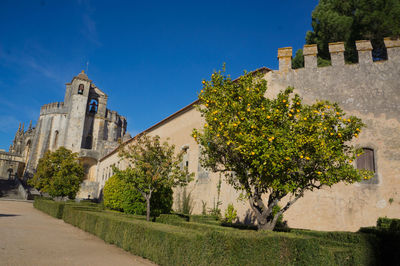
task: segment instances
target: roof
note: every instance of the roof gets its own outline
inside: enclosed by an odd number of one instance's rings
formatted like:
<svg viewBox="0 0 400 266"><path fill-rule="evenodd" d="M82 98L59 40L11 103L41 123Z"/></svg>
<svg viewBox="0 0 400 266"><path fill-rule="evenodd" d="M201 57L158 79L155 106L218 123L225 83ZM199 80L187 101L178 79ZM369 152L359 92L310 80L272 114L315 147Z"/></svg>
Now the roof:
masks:
<svg viewBox="0 0 400 266"><path fill-rule="evenodd" d="M81 73L80 73L72 79L71 84L74 79L78 79L86 81L91 82L91 81L88 77L84 72L84 70L82 70Z"/></svg>
<svg viewBox="0 0 400 266"><path fill-rule="evenodd" d="M153 130L154 129L162 125L176 117L194 108L196 104L200 102L199 100L195 100L195 101L186 106L169 116L155 124L143 131L139 133L130 139L122 143L122 145L129 143L138 137ZM254 74L259 73L266 73L272 70L266 67L262 67L256 70L249 72ZM114 153L118 151L119 146L113 150L109 153L100 159L99 161L102 161L107 158L114 154ZM238 80L240 78L236 78L234 81Z"/></svg>

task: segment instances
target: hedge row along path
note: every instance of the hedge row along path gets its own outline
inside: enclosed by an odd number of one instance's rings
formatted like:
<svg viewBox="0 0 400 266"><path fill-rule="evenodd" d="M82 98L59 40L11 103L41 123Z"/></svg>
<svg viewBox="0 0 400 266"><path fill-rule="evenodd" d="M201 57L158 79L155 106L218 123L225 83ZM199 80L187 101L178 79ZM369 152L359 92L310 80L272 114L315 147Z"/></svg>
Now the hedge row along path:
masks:
<svg viewBox="0 0 400 266"><path fill-rule="evenodd" d="M111 265L156 265L151 262L140 257L131 254L113 245L107 244L100 239L90 234L63 222L63 220L56 219L35 209L30 202L6 201L0 200L0 264L3 265Z"/></svg>

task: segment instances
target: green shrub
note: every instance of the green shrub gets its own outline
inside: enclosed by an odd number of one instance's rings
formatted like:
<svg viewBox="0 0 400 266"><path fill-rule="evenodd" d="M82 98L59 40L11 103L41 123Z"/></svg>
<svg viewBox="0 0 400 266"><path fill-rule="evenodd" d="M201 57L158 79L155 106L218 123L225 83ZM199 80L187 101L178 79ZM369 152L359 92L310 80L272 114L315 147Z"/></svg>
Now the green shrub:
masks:
<svg viewBox="0 0 400 266"><path fill-rule="evenodd" d="M236 221L237 215L237 211L234 207L233 204L228 204L228 206L226 210L225 211L225 217L224 222L229 223L227 224L232 224L235 219Z"/></svg>
<svg viewBox="0 0 400 266"><path fill-rule="evenodd" d="M219 218L218 216L206 215L191 215L190 218L190 222L193 222L206 224L219 225L220 223Z"/></svg>
<svg viewBox="0 0 400 266"><path fill-rule="evenodd" d="M146 205L145 200L139 191L134 188L132 184L129 184L123 180L117 173L108 179L104 187L103 192L104 206L110 209L124 212L130 214L142 215L146 213ZM162 213L170 213L172 207L173 197L173 192L171 188L165 187L157 191L153 192L151 199L151 214L154 218Z"/></svg>
<svg viewBox="0 0 400 266"><path fill-rule="evenodd" d="M389 218L385 217L379 217L377 221L377 228L381 230L386 230L395 233L400 233L400 219Z"/></svg>
<svg viewBox="0 0 400 266"><path fill-rule="evenodd" d="M189 215L192 213L194 206L193 199L190 191L188 194L186 186L182 188L180 188L177 194L177 209L176 211L183 214Z"/></svg>
<svg viewBox="0 0 400 266"><path fill-rule="evenodd" d="M64 210L64 221L72 224L103 239L108 243L115 244L134 254L147 258L161 265L286 265L290 264L303 265L323 265L361 265L376 264L371 246L367 234L363 235L358 243L345 243L327 238L321 238L316 236L274 232L239 231L231 228L224 228L220 230L204 230L205 227L217 227L212 225L187 222L179 216L163 215L165 219L186 225L192 226L192 228L158 223L151 223L108 212L85 211L67 206Z"/></svg>
<svg viewBox="0 0 400 266"><path fill-rule="evenodd" d="M40 210L56 218L61 219L63 214L63 210L65 205L65 202L58 202L48 199L44 199L39 197L35 197L33 205L36 209Z"/></svg>
<svg viewBox="0 0 400 266"><path fill-rule="evenodd" d="M376 237L370 234L343 232L319 232L307 230L294 230L294 233L243 231L228 227L222 227L215 224L204 224L193 222L188 222L188 216L182 215L161 215L157 221L176 224L177 226L167 224L146 222L144 216L126 214L110 211L101 211L101 205L90 203L63 203L39 199L34 202L34 206L48 213L57 213L56 218L61 212L64 221L100 237L108 243L115 244L134 254L147 258L161 265L283 265L291 264L302 265L323 265L372 265L377 264L376 243ZM216 221L214 217L192 216L190 220L207 221Z"/></svg>

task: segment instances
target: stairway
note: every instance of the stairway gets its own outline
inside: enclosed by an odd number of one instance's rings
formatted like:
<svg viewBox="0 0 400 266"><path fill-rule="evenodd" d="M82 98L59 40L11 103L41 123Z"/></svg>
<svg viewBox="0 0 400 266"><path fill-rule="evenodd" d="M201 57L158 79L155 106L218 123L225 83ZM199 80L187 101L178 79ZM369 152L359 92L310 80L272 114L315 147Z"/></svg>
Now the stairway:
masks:
<svg viewBox="0 0 400 266"><path fill-rule="evenodd" d="M18 190L18 186L16 185L14 180L2 179L0 177L0 199L24 199L22 195L21 196Z"/></svg>

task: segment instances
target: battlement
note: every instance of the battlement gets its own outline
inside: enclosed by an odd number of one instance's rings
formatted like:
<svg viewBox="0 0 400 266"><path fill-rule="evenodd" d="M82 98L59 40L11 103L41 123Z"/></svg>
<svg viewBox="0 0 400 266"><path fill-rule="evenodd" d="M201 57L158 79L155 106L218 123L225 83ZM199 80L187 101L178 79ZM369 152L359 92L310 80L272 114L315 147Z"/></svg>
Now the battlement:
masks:
<svg viewBox="0 0 400 266"><path fill-rule="evenodd" d="M359 62L357 63L360 65L366 65L374 63L372 56L372 46L369 40L360 40L356 42L356 46L358 53ZM345 49L343 42L337 42L333 43L329 43L329 51L331 58L331 67L336 67L345 65L344 55ZM313 69L317 68L317 56L318 52L316 43L311 45L304 45L303 49L304 63L304 68L309 69ZM278 49L279 71L284 72L290 71L292 70L292 66L291 62L292 58L292 47L287 47ZM387 51L388 57L388 61L394 61L400 64L400 39L385 38L384 41Z"/></svg>
<svg viewBox="0 0 400 266"><path fill-rule="evenodd" d="M106 115L106 119L107 119L113 122L118 124L119 123L126 124L126 119L125 117L120 115L115 111L107 109Z"/></svg>
<svg viewBox="0 0 400 266"><path fill-rule="evenodd" d="M52 103L46 104L41 107L40 115L42 115L54 113L62 113L66 111L64 107L65 107L64 102L54 102Z"/></svg>

